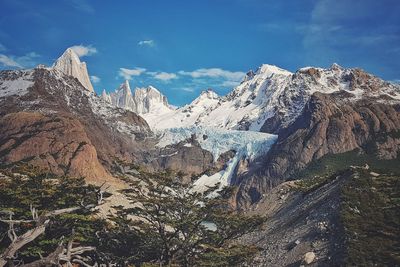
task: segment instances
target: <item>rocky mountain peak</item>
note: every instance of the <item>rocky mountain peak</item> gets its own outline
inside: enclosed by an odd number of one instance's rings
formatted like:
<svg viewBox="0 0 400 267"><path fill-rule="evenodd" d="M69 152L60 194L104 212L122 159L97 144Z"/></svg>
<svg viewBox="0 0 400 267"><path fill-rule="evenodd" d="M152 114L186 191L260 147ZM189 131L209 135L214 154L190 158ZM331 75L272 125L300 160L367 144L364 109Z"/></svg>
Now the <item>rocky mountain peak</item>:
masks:
<svg viewBox="0 0 400 267"><path fill-rule="evenodd" d="M262 64L258 69L255 74L258 75L262 74L264 76L271 76L275 74L276 75L283 75L287 76L292 74L292 73L288 71L278 67L274 65L266 64Z"/></svg>
<svg viewBox="0 0 400 267"><path fill-rule="evenodd" d="M330 69L335 70L343 70L344 68L338 64L337 63L333 63L330 67Z"/></svg>
<svg viewBox="0 0 400 267"><path fill-rule="evenodd" d="M167 99L159 90L152 86L150 86L143 88L137 88L132 92L128 81L127 80L119 86L113 93L109 94L103 94L102 98L106 100L110 99L109 102L118 107L132 111L139 114L145 114L150 113L156 110L159 112L171 111L173 109L168 103Z"/></svg>
<svg viewBox="0 0 400 267"><path fill-rule="evenodd" d="M127 95L132 95L131 88L130 90L130 85L128 80L125 80L124 83L123 83L118 87L116 91L120 91Z"/></svg>
<svg viewBox="0 0 400 267"><path fill-rule="evenodd" d="M253 70L249 70L246 74L241 83L243 83L250 80L254 78L255 74Z"/></svg>
<svg viewBox="0 0 400 267"><path fill-rule="evenodd" d="M215 99L219 99L219 97L217 93L210 88L206 89L208 90L203 90L200 94L199 98Z"/></svg>
<svg viewBox="0 0 400 267"><path fill-rule="evenodd" d="M106 102L111 103L111 98L110 94L107 93L105 89L103 89L101 96L101 98L105 100Z"/></svg>
<svg viewBox="0 0 400 267"><path fill-rule="evenodd" d="M81 84L90 92L94 92L94 90L90 80L85 62L81 62L78 55L74 51L72 48L68 48L56 61L51 68L58 70L67 75L73 76L78 79Z"/></svg>

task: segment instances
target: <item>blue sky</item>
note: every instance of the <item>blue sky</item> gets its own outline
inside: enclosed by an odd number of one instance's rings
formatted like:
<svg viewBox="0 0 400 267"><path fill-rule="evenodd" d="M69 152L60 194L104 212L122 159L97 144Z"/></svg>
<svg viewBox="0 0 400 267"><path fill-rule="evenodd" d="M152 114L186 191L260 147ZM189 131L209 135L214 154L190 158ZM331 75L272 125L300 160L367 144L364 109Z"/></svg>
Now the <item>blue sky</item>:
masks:
<svg viewBox="0 0 400 267"><path fill-rule="evenodd" d="M133 0L127 1L91 0L0 0L0 69L28 68L40 63L49 65L68 47L75 45L81 56L81 60L86 61L95 89L99 94L103 88L111 92L126 78L130 79L131 87L152 85L160 89L173 105L182 105L191 101L204 89L212 88L220 94L226 94L239 82L244 73L264 63L273 64L292 71L304 66L329 67L334 61L346 67L360 67L387 80L396 81L400 79L400 0L294 0L290 1L250 0Z"/></svg>

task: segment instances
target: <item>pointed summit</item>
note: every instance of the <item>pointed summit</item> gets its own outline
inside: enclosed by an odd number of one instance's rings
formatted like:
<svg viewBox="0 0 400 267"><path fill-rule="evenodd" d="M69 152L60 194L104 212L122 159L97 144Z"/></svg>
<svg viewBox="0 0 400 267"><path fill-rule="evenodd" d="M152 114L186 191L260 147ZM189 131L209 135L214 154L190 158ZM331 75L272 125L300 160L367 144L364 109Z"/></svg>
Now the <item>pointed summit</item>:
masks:
<svg viewBox="0 0 400 267"><path fill-rule="evenodd" d="M124 92L125 92L126 95L132 95L131 88L130 90L130 85L128 80L125 80L124 83L123 83L118 87L116 91L121 92L119 91Z"/></svg>
<svg viewBox="0 0 400 267"><path fill-rule="evenodd" d="M81 62L77 54L69 47L57 60L53 65L52 68L58 70L67 75L73 76L78 79L83 86L90 92L94 92L93 86L90 81L87 69L85 62Z"/></svg>
<svg viewBox="0 0 400 267"><path fill-rule="evenodd" d="M112 102L110 94L107 93L105 89L103 89L101 97L103 99L107 102L109 103L113 103Z"/></svg>
<svg viewBox="0 0 400 267"><path fill-rule="evenodd" d="M211 99L219 99L219 97L217 93L210 88L206 89L208 90L203 90L200 94L199 98L204 99L204 98Z"/></svg>
<svg viewBox="0 0 400 267"><path fill-rule="evenodd" d="M115 91L115 93L111 93L111 100L114 105L118 107L130 110L136 112L136 105L132 96L132 94L128 80L125 80Z"/></svg>
<svg viewBox="0 0 400 267"><path fill-rule="evenodd" d="M258 75L260 75L261 74L266 76L270 76L274 74L288 76L286 75L291 75L292 73L288 71L278 67L274 65L266 64L262 64L258 69L256 73Z"/></svg>
<svg viewBox="0 0 400 267"><path fill-rule="evenodd" d="M137 112L140 114L144 114L152 112L155 110L159 110L164 113L166 110L170 110L171 108L168 103L167 98L159 90L152 86L148 86L147 88L136 88L134 92L134 99L137 106Z"/></svg>

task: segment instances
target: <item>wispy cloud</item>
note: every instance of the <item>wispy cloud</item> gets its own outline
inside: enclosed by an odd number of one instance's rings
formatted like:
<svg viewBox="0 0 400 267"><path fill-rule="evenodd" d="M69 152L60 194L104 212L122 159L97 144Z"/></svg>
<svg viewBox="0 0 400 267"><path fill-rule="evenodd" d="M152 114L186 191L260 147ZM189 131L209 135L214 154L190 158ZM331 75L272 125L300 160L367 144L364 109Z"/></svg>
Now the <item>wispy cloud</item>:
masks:
<svg viewBox="0 0 400 267"><path fill-rule="evenodd" d="M239 86L240 81L231 81L227 80L229 81L223 81L220 85L220 86L225 87L232 88L237 86L238 84Z"/></svg>
<svg viewBox="0 0 400 267"><path fill-rule="evenodd" d="M67 2L74 8L79 11L84 12L91 14L93 14L95 11L94 7L86 0L68 0Z"/></svg>
<svg viewBox="0 0 400 267"><path fill-rule="evenodd" d="M17 57L17 56L10 55L0 54L0 64L5 67L18 68L26 68L31 67L37 64L36 59L41 56L34 52L30 52L22 56Z"/></svg>
<svg viewBox="0 0 400 267"><path fill-rule="evenodd" d="M238 85L245 75L245 72L224 70L220 68L202 68L191 71L186 71L182 70L177 72L151 71L148 71L144 68L137 67L132 69L120 68L118 76L130 81L134 76L139 77L134 80L139 83L150 84L160 82L167 83L171 83L172 89L187 92L195 92L202 89L211 87L218 88L232 88Z"/></svg>
<svg viewBox="0 0 400 267"><path fill-rule="evenodd" d="M155 41L153 40L142 40L138 42L139 47L140 46L144 46L153 47L155 46Z"/></svg>
<svg viewBox="0 0 400 267"><path fill-rule="evenodd" d="M96 84L100 82L101 80L98 76L92 75L91 77L90 75L90 80L94 83Z"/></svg>
<svg viewBox="0 0 400 267"><path fill-rule="evenodd" d="M154 78L161 81L167 82L174 79L177 79L178 77L175 73L159 72L148 72L147 74L151 75Z"/></svg>
<svg viewBox="0 0 400 267"><path fill-rule="evenodd" d="M179 89L186 92L190 92L191 93L195 91L194 88L186 87L182 88Z"/></svg>
<svg viewBox="0 0 400 267"><path fill-rule="evenodd" d="M71 47L71 49L80 57L86 56L90 56L97 53L98 52L96 48L91 45L86 46L84 45L76 45Z"/></svg>
<svg viewBox="0 0 400 267"><path fill-rule="evenodd" d="M118 75L126 80L131 80L133 76L139 76L145 72L146 70L145 68L141 68L137 67L138 68L130 69L124 68L120 68Z"/></svg>
<svg viewBox="0 0 400 267"><path fill-rule="evenodd" d="M0 44L0 52L6 51L6 47L1 43Z"/></svg>
<svg viewBox="0 0 400 267"><path fill-rule="evenodd" d="M22 66L13 59L8 56L4 55L5 54L0 54L0 62L3 66L8 67L13 67L22 68Z"/></svg>
<svg viewBox="0 0 400 267"><path fill-rule="evenodd" d="M192 77L193 78L199 78L203 77L214 78L223 78L230 81L239 81L244 77L245 73L243 72L238 72L240 71L234 72L230 71L221 69L219 68L203 68L193 71L189 72L185 71L179 71L178 73L181 75L187 75Z"/></svg>

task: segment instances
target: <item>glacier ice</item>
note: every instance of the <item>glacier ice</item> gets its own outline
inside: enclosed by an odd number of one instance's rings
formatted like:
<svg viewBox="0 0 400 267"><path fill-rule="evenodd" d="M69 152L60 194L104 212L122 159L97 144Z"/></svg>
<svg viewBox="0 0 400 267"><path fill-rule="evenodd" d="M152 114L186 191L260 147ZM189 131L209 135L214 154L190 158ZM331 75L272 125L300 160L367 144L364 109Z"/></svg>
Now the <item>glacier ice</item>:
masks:
<svg viewBox="0 0 400 267"><path fill-rule="evenodd" d="M258 132L249 131L227 130L217 128L193 126L184 128L172 128L156 132L160 139L157 145L159 147L163 147L181 142L190 139L194 135L202 148L212 153L215 162L217 161L220 155L224 153L232 150L236 152L234 157L227 163L225 169L210 176L204 175L199 178L194 184L195 191L204 191L209 187L220 183L220 188L224 187L230 184L237 165L241 159L246 159L251 161L258 157L267 153L271 146L278 140L276 135Z"/></svg>

